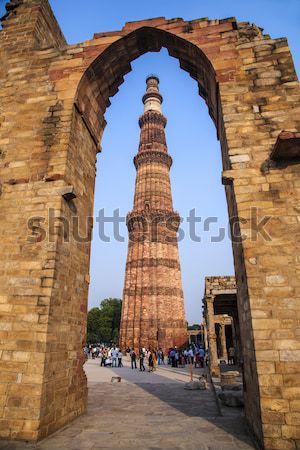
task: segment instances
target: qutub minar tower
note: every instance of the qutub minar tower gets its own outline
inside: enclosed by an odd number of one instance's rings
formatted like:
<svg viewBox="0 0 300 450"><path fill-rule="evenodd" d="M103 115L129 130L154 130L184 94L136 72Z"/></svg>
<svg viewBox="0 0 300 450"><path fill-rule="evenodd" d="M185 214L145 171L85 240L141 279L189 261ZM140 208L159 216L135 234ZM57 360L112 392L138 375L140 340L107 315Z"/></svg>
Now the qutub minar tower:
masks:
<svg viewBox="0 0 300 450"><path fill-rule="evenodd" d="M138 121L141 129L139 149L134 161L137 172L133 210L127 216L127 224L129 235L129 243L124 287L120 335L120 345L122 349L133 348L137 351L142 347L155 349L160 347L165 351L174 346L180 347L187 341L187 331L184 308L184 303L178 250L177 233L180 222L180 215L173 210L169 171L172 164L172 159L168 152L164 130L167 121L161 111L162 97L158 90L159 78L151 75L146 79L147 87L145 95L143 96L144 112Z"/></svg>

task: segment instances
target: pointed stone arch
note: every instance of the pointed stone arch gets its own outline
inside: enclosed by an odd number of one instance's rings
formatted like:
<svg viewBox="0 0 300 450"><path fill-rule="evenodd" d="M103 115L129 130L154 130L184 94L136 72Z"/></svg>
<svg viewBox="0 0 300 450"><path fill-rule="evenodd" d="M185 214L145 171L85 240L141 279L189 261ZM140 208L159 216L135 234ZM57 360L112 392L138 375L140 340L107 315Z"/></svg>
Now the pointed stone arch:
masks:
<svg viewBox="0 0 300 450"><path fill-rule="evenodd" d="M104 122L103 114L110 103L109 98L115 95L120 85L124 80L124 75L131 71L131 61L148 52L159 52L162 47L166 48L171 56L179 59L180 67L185 70L197 81L199 88L199 94L203 97L207 104L209 112L216 126L218 122L218 84L213 66L201 49L191 42L165 30L148 26L142 26L118 39L109 46L89 65L79 83L75 99L76 106L87 122L95 137L101 135Z"/></svg>
<svg viewBox="0 0 300 450"><path fill-rule="evenodd" d="M86 406L86 381L83 369L82 345L85 334L90 242L81 238L92 226L85 218L92 216L95 173L95 160L105 123L104 112L124 76L130 69L130 62L144 53L165 47L196 80L216 127L222 150L224 183L233 233L238 230L233 246L243 347L246 388L246 417L255 435L265 449L294 448L299 439L293 392L299 392L299 265L299 108L300 88L286 39L272 39L256 26L238 22L233 18L222 20L199 19L187 22L181 19L167 20L163 18L129 23L120 31L96 34L92 40L67 46L46 0L11 1L0 32L1 56L5 61L0 70L0 76L5 82L1 89L4 99L0 121L1 166L0 229L2 240L1 264L4 269L1 286L0 309L5 318L1 333L0 368L4 387L0 412L0 435L4 437L37 440L56 430L84 411ZM270 215L264 237L260 232L260 219ZM240 234L248 234L248 239L241 241ZM20 225L12 227L12 218ZM32 400L28 410L28 394Z"/></svg>

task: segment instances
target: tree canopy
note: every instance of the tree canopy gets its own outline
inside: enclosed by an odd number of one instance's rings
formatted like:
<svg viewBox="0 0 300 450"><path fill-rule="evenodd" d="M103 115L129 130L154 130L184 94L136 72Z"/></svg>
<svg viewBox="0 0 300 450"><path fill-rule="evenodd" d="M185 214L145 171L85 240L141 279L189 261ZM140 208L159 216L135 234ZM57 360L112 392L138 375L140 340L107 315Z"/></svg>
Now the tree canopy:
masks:
<svg viewBox="0 0 300 450"><path fill-rule="evenodd" d="M87 343L114 343L118 342L121 313L122 300L115 298L107 298L102 300L99 308L95 307L88 312L87 323Z"/></svg>
<svg viewBox="0 0 300 450"><path fill-rule="evenodd" d="M202 327L198 324L194 324L189 326L188 325L188 330L200 330L201 328Z"/></svg>

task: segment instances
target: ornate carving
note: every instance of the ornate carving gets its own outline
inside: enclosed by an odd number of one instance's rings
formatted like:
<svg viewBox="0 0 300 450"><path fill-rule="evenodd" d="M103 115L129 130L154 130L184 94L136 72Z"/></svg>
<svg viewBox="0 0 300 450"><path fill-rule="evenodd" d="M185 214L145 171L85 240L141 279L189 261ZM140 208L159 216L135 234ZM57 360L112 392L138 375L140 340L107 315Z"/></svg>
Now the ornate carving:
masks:
<svg viewBox="0 0 300 450"><path fill-rule="evenodd" d="M140 258L142 259L131 260L126 263L126 269L132 268L149 267L157 267L162 266L170 268L175 268L180 269L180 265L178 260L176 259L164 258Z"/></svg>
<svg viewBox="0 0 300 450"><path fill-rule="evenodd" d="M166 153L159 151L152 150L150 151L145 151L137 154L134 158L134 164L137 170L141 164L154 163L154 162L167 165L169 169L172 165L172 159L170 155Z"/></svg>
<svg viewBox="0 0 300 450"><path fill-rule="evenodd" d="M185 320L179 319L178 320L169 318L165 320L159 320L151 318L147 319L135 319L137 320L131 319L124 319L122 322L123 327L128 329L133 328L144 328L146 329L151 328L160 327L172 330L175 329L182 328L186 329L186 324Z"/></svg>
<svg viewBox="0 0 300 450"><path fill-rule="evenodd" d="M161 113L157 111L155 111L149 110L144 113L140 116L139 120L139 124L140 128L147 124L154 124L161 125L165 127L167 123L167 120L165 116Z"/></svg>
<svg viewBox="0 0 300 450"><path fill-rule="evenodd" d="M152 97L157 98L162 104L163 99L160 93L152 92L151 92L144 94L144 95L142 99L143 103L145 103L145 101L149 98L154 98Z"/></svg>
<svg viewBox="0 0 300 450"><path fill-rule="evenodd" d="M129 231L133 231L135 224L138 224L138 227L141 227L141 230L149 229L150 225L155 225L162 224L167 226L172 224L180 226L181 219L179 213L174 211L158 210L152 210L148 209L139 211L135 210L127 214L126 220L126 224Z"/></svg>
<svg viewBox="0 0 300 450"><path fill-rule="evenodd" d="M158 127L152 126L150 127L143 127L141 133L139 149L139 151L144 150L148 148L152 148L152 146L158 143L163 145L164 146L163 151L167 152L166 144L166 140L164 131L162 127Z"/></svg>
<svg viewBox="0 0 300 450"><path fill-rule="evenodd" d="M137 286L133 288L125 288L124 290L124 294L125 296L148 295L153 295L174 296L182 298L183 298L183 293L182 289L173 287L161 286L145 286L141 287Z"/></svg>

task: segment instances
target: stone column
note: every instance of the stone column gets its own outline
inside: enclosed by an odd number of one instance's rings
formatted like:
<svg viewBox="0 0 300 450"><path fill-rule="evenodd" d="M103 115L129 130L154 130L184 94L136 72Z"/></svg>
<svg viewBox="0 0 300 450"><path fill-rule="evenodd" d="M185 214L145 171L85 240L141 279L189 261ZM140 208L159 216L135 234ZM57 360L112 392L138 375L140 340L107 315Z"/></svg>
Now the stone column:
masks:
<svg viewBox="0 0 300 450"><path fill-rule="evenodd" d="M206 319L204 318L203 322L204 338L204 346L207 351L208 348L208 333Z"/></svg>
<svg viewBox="0 0 300 450"><path fill-rule="evenodd" d="M226 339L225 326L226 326L224 322L223 322L220 324L221 328L221 354L223 358L226 358L227 356Z"/></svg>
<svg viewBox="0 0 300 450"><path fill-rule="evenodd" d="M200 338L200 344L203 348L204 346L204 338L205 340L204 333L204 327L205 326L201 325Z"/></svg>
<svg viewBox="0 0 300 450"><path fill-rule="evenodd" d="M220 374L219 363L217 355L216 333L215 332L214 309L214 296L209 296L211 297L206 297L207 307L208 334L209 357L210 371L212 376L219 376Z"/></svg>

